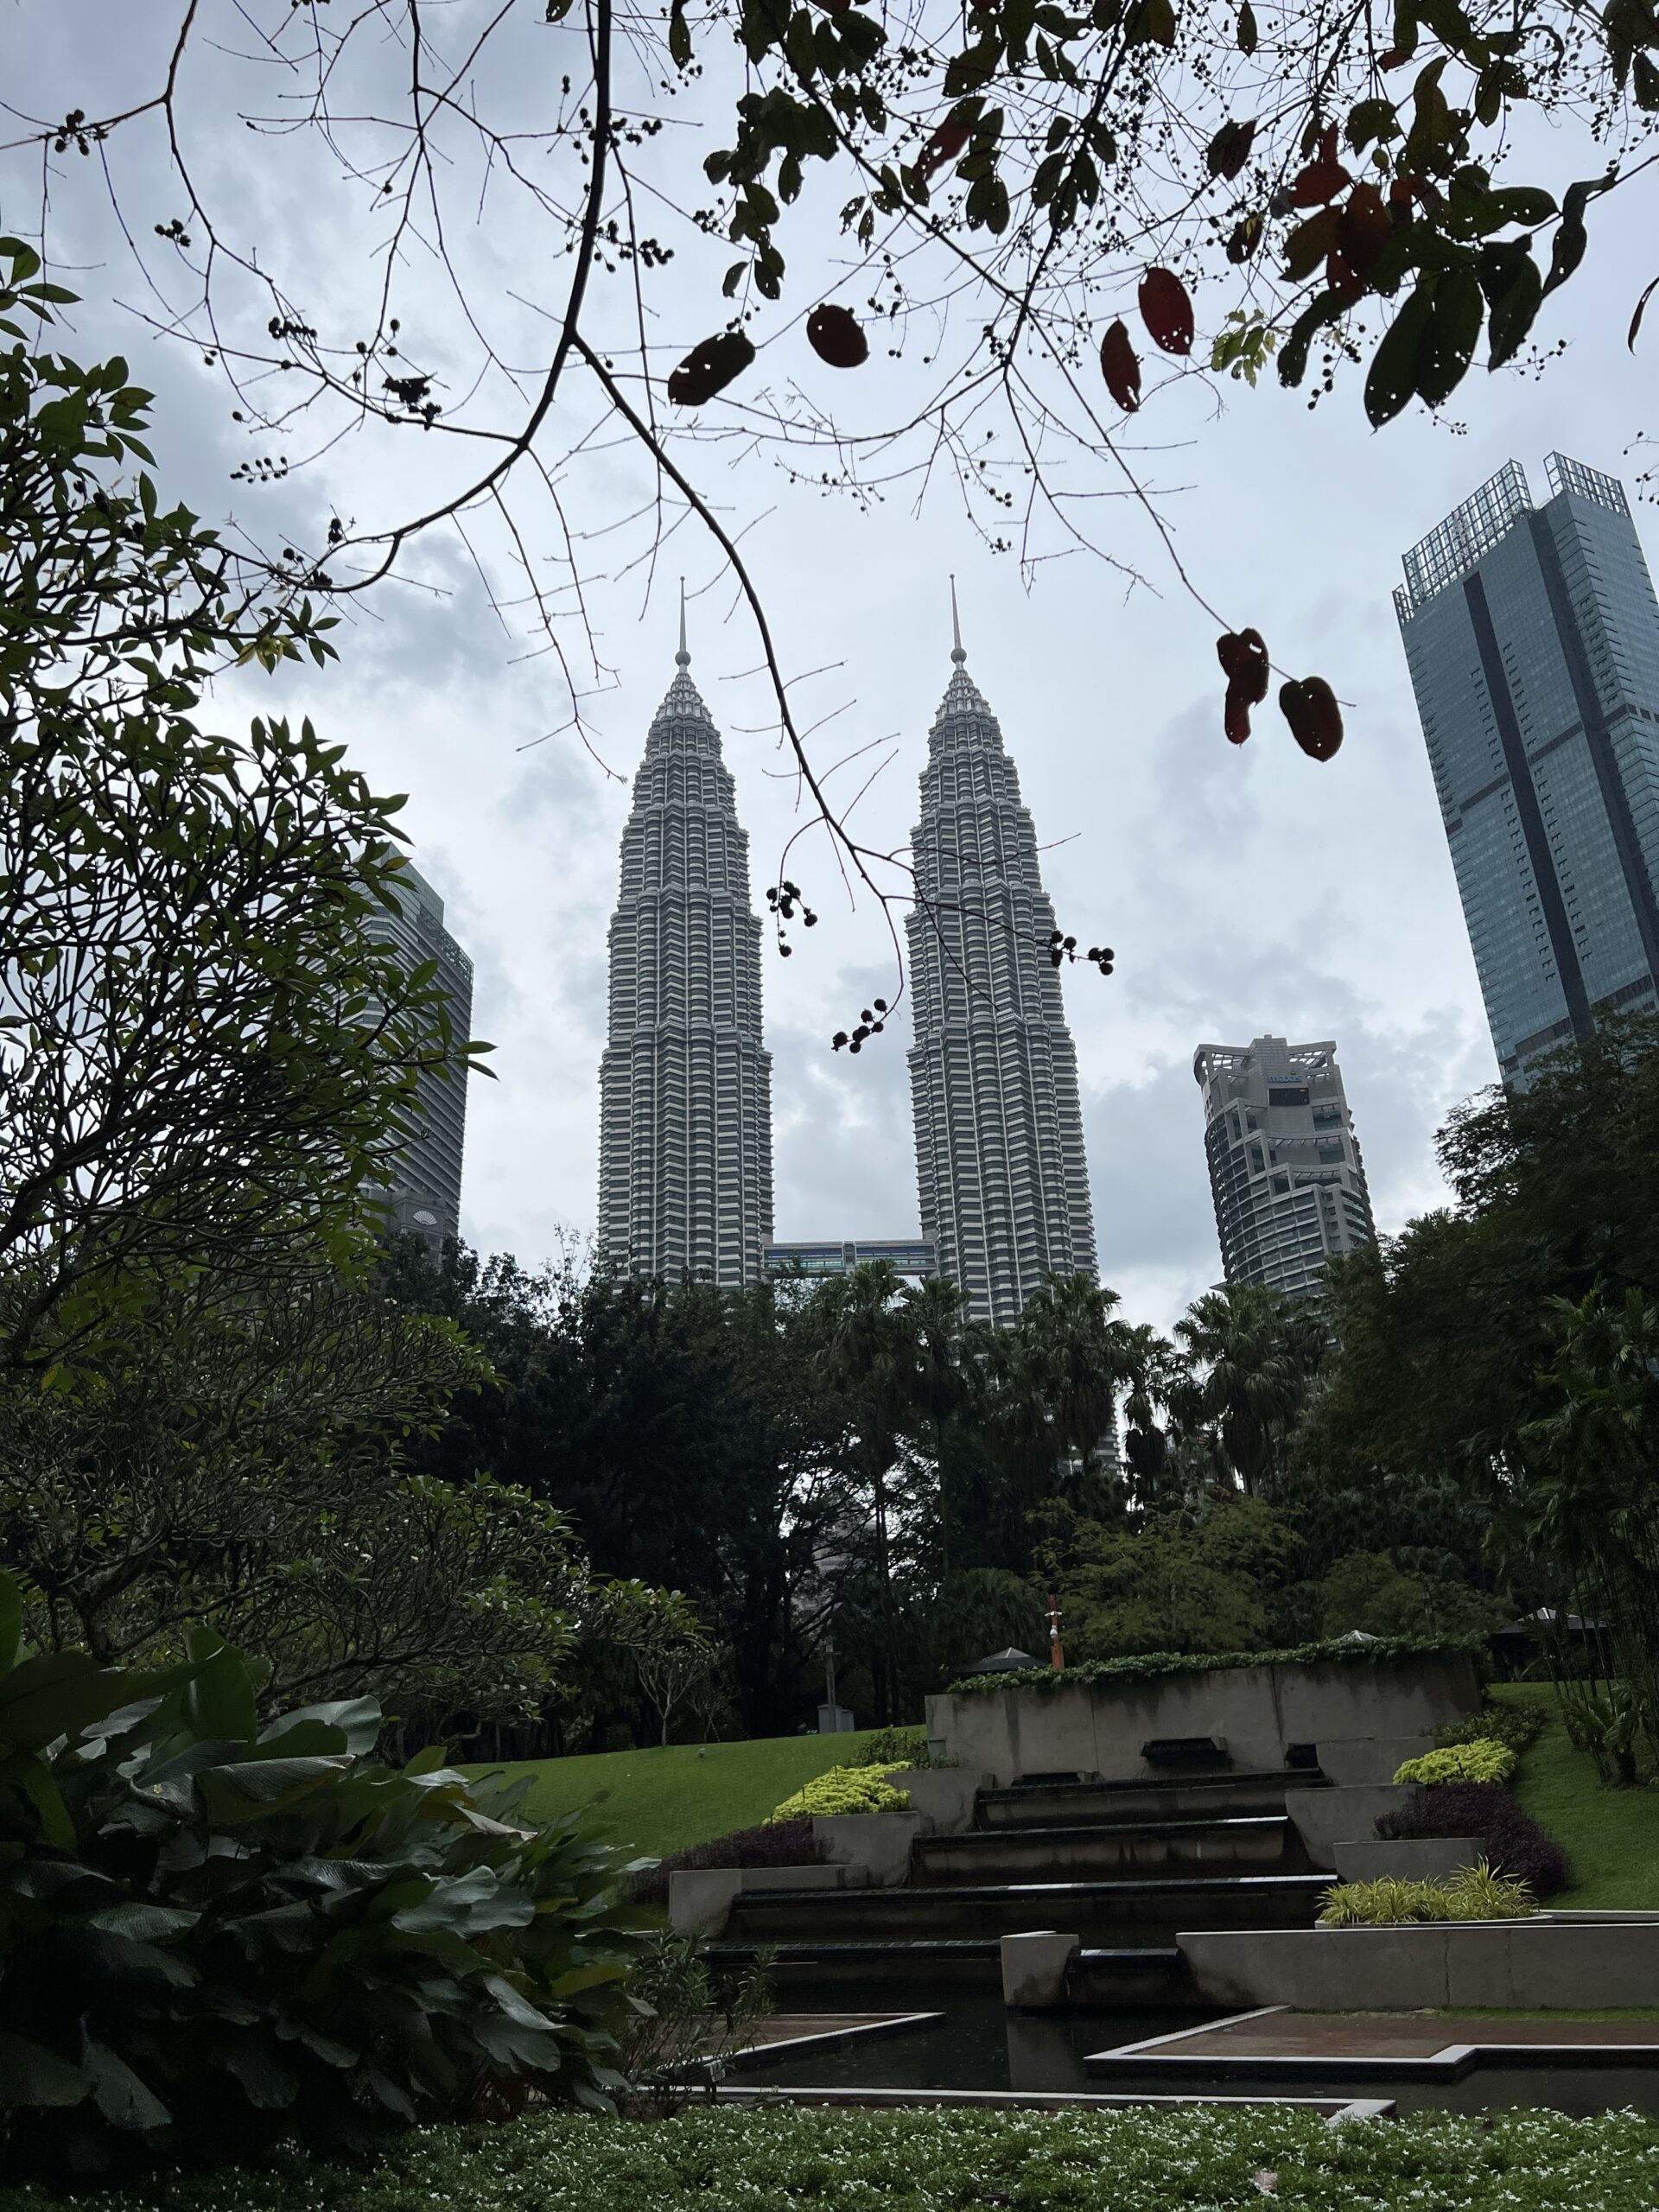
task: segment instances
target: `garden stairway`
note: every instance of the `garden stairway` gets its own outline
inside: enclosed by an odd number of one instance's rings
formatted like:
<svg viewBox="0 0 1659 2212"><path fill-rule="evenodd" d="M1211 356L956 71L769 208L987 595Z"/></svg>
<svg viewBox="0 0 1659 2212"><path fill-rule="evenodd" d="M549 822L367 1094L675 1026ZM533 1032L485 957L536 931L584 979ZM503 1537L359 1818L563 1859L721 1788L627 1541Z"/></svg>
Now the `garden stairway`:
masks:
<svg viewBox="0 0 1659 2212"><path fill-rule="evenodd" d="M777 1976L794 1988L851 1981L999 1981L1001 1937L1034 1929L1067 1929L1082 1939L1072 1976L1077 2002L1132 2005L1178 2004L1191 1987L1174 1937L1185 1929L1309 1926L1331 1877L1313 1869L1286 1808L1287 1791L1321 1784L1319 1772L1299 1769L1277 1774L1217 1774L1117 1785L1048 1779L979 1793L969 1832L917 1837L905 1881L887 1887L772 1888L739 1894L710 1958L737 1962L770 1948Z"/></svg>

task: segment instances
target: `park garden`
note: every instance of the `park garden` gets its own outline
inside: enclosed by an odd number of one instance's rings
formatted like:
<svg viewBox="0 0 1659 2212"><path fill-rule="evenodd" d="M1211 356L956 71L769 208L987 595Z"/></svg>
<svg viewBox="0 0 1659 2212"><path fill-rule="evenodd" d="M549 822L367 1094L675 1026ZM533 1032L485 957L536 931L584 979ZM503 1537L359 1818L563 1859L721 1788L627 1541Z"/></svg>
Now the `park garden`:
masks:
<svg viewBox="0 0 1659 2212"><path fill-rule="evenodd" d="M70 2203L376 2212L423 2202L662 2208L1253 2205L1637 2208L1659 2199L1659 2129L1632 2113L1341 2118L1268 2101L1047 2112L778 2108L726 2101L694 2062L765 2012L768 1944L754 1943L737 1997L665 1917L664 1874L831 1865L836 1821L902 1818L956 1756L923 1716L927 1700L1094 1698L1266 1669L1351 1672L1450 1652L1485 1691L1374 1786L1412 1795L1383 1842L1483 1839L1482 1866L1378 1902L1316 1863L1287 1876L1335 1923L1523 1922L1547 1908L1658 1909L1659 1026L1626 1016L1555 1057L1525 1094L1479 1096L1441 1135L1454 1205L1336 1268L1317 1306L1236 1288L1205 1296L1166 1339L1088 1281L1055 1281L1010 1331L978 1329L945 1285L906 1287L881 1268L728 1294L386 1241L364 1192L386 1181L423 1071L483 1054L372 927L400 865L396 810L310 723L210 728L214 672L332 658L327 592L283 589L155 485L144 440L149 402L120 360L78 365L54 325L67 301L15 239L0 275L4 835L0 921L0 2212ZM845 1702L871 1732L815 1732Z"/></svg>

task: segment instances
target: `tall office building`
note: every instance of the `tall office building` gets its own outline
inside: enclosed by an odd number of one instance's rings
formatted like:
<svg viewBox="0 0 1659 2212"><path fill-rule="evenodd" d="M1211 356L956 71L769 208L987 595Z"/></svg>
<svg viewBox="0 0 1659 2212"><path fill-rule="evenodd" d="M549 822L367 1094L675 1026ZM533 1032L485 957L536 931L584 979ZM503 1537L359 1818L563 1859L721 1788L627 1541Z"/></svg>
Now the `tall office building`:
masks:
<svg viewBox="0 0 1659 2212"><path fill-rule="evenodd" d="M621 846L620 893L609 933L609 1034L601 1068L601 1109L598 1243L602 1261L625 1272L737 1287L760 1281L772 1223L770 1062L762 1040L760 922L750 906L747 837L737 823L733 778L722 762L720 735L690 677L683 613L676 676L652 724Z"/></svg>
<svg viewBox="0 0 1659 2212"><path fill-rule="evenodd" d="M1293 1046L1281 1038L1263 1035L1246 1047L1200 1045L1192 1068L1205 1096L1206 1153L1225 1281L1261 1285L1295 1296L1315 1290L1326 1260L1375 1241L1375 1228L1361 1156L1332 1041Z"/></svg>
<svg viewBox="0 0 1659 2212"><path fill-rule="evenodd" d="M1395 604L1496 1050L1505 1080L1525 1082L1530 1062L1592 1025L1596 1010L1655 1006L1659 949L1659 610L1623 488L1615 480L1557 454L1546 461L1551 498L1535 508L1522 468L1511 461L1406 556Z"/></svg>
<svg viewBox="0 0 1659 2212"><path fill-rule="evenodd" d="M1033 824L994 714L967 673L953 599L954 670L930 735L930 760L921 779L921 819L912 837L918 901L907 921L915 1041L909 1055L923 1240L933 1248L938 1273L958 1284L975 1318L1009 1324L1050 1274L1096 1273L1096 1257L1074 1047L1064 1015L1059 975L1047 957L1053 912L1041 880Z"/></svg>
<svg viewBox="0 0 1659 2212"><path fill-rule="evenodd" d="M414 1129L391 1185L378 1193L389 1206L389 1227L396 1233L419 1235L434 1246L458 1236L463 1161L467 1070L464 1058L422 1072L414 1103ZM452 1035L458 1047L470 1039L473 963L444 925L444 901L413 866L406 864L396 879L399 912L375 918L370 931L397 949L410 969L434 961L448 1003Z"/></svg>

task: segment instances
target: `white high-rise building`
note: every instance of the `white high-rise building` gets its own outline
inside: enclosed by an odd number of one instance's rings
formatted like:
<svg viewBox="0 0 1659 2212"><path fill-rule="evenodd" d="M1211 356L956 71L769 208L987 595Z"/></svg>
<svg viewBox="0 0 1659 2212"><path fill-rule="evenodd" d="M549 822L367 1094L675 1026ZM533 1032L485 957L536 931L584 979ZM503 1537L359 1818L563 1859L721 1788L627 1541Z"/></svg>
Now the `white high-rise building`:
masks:
<svg viewBox="0 0 1659 2212"><path fill-rule="evenodd" d="M683 614L676 676L652 721L621 846L620 893L611 926L608 1038L601 1068L601 1111L598 1243L601 1262L622 1272L737 1287L760 1281L772 1220L770 1062L762 1038L760 922L750 905L747 838L737 822L733 778L722 761L720 735L690 675Z"/></svg>
<svg viewBox="0 0 1659 2212"><path fill-rule="evenodd" d="M938 1274L958 1284L974 1317L1007 1325L1051 1274L1095 1274L1096 1263L1074 1046L1064 1014L1060 976L1048 957L1054 912L1042 885L1034 831L995 715L967 673L958 625L954 631L953 673L930 734L930 760L921 779L921 819L912 838L918 902L906 920L916 1041L909 1054L923 1239L933 1248Z"/></svg>
<svg viewBox="0 0 1659 2212"><path fill-rule="evenodd" d="M1266 1286L1294 1296L1315 1291L1328 1258L1375 1242L1375 1230L1363 1166L1332 1040L1293 1046L1281 1037L1262 1036L1245 1047L1202 1044L1196 1052L1192 1071L1204 1093L1206 1152L1225 1281Z"/></svg>

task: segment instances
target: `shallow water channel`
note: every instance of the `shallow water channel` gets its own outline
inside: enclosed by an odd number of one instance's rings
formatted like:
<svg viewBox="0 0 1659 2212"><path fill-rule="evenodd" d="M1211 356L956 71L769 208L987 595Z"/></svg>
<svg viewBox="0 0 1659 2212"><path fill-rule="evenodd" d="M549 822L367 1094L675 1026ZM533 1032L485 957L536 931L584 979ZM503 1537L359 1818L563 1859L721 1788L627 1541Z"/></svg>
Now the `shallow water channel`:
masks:
<svg viewBox="0 0 1659 2212"><path fill-rule="evenodd" d="M1394 2100L1401 2112L1438 2109L1461 2112L1509 2107L1538 2107L1582 2114L1629 2107L1659 2113L1659 2067L1614 2051L1567 2064L1553 2062L1541 2050L1536 2063L1484 2064L1459 2081L1423 2082L1390 2070L1384 2060L1333 2080L1329 2073L1286 2074L1268 2082L1198 2073L1177 2083L1166 2074L1138 2082L1133 2073L1093 2078L1084 2065L1088 2055L1197 2026L1217 2011L1088 2010L1046 2014L1010 2012L997 1996L943 1991L936 2018L910 2029L861 2035L827 2048L745 2063L736 2080L754 2087L979 2090L1205 2095ZM893 2005L889 1989L867 1993L871 2013ZM1494 2044L1503 2040L1502 2021L1485 2021ZM838 2017L862 2009L848 1992ZM1448 2024L1447 2043L1463 2032ZM924 2009L926 1996L918 1993L914 2009Z"/></svg>

